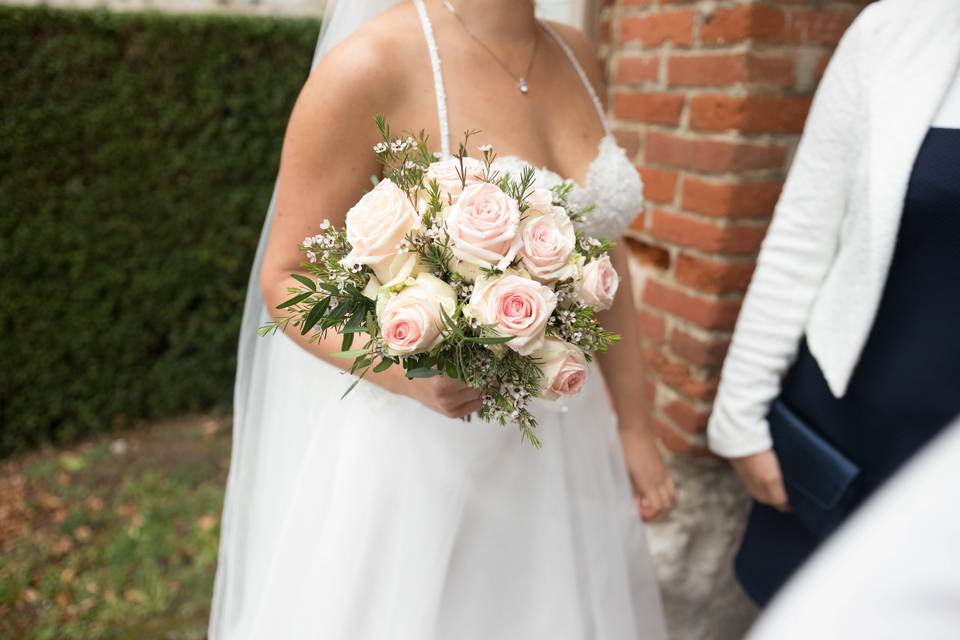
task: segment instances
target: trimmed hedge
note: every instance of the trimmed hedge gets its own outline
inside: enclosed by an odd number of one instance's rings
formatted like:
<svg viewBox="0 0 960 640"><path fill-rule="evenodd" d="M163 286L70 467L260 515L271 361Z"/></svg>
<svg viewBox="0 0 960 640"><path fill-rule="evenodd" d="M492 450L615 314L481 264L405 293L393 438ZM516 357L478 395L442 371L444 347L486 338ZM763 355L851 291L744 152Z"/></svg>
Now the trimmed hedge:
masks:
<svg viewBox="0 0 960 640"><path fill-rule="evenodd" d="M237 334L249 267L277 168L282 134L294 100L308 72L319 24L313 20L119 14L0 6L0 456L48 441L61 441L142 419L230 404Z"/></svg>

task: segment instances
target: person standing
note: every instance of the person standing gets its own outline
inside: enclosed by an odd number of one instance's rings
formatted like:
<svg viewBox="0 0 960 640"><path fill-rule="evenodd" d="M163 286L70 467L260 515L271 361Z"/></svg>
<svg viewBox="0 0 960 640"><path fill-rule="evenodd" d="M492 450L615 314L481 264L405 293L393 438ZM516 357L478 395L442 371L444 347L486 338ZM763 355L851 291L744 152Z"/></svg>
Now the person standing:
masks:
<svg viewBox="0 0 960 640"><path fill-rule="evenodd" d="M763 605L816 548L857 506L960 412L960 335L955 328L960 309L960 4L955 0L882 0L867 7L845 34L822 80L735 329L708 431L710 449L730 460L755 502L736 562L737 575L750 596Z"/></svg>

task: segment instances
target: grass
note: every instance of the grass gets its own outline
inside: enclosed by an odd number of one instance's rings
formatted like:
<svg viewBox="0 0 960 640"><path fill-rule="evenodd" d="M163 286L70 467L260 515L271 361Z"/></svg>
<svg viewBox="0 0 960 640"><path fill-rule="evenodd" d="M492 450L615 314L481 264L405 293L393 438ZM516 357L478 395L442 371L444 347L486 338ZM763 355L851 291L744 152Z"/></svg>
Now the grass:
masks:
<svg viewBox="0 0 960 640"><path fill-rule="evenodd" d="M204 639L216 561L219 520L230 450L229 420L206 415L154 423L139 429L90 442L68 449L50 449L0 462L0 639Z"/></svg>

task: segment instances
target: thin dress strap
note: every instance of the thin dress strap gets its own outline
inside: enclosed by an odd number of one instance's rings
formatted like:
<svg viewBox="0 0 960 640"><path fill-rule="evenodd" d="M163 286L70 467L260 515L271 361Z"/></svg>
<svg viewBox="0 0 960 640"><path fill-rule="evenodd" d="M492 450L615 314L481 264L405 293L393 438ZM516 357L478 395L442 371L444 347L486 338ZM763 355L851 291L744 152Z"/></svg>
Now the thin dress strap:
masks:
<svg viewBox="0 0 960 640"><path fill-rule="evenodd" d="M445 90L438 47L436 41L432 25L423 0L414 0L421 22L430 58L435 89L441 141L441 150L444 158L450 157L451 152L450 145L449 125Z"/></svg>
<svg viewBox="0 0 960 640"><path fill-rule="evenodd" d="M544 22L541 23L543 27L554 39L564 52L568 59L580 78L581 81L592 101L605 134L609 136L610 132L602 104L591 82L585 72L576 56L567 44L562 38L551 26ZM416 0L420 2L423 0Z"/></svg>

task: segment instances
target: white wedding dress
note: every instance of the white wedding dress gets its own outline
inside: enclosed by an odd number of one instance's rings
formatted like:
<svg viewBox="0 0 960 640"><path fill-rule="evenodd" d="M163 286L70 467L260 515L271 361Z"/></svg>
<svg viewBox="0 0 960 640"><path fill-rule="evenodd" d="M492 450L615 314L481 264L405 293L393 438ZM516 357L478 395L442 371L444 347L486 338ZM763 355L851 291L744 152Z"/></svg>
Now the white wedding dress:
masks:
<svg viewBox="0 0 960 640"><path fill-rule="evenodd" d="M536 402L542 450L521 442L518 431L475 420L467 423L442 417L414 401L363 382L343 400L339 399L351 379L279 334L240 349L234 443L210 633L212 640L263 639L384 640L662 640L665 633L654 573L624 465L614 417L598 367L579 396L560 403ZM583 184L572 195L578 203L596 202L589 224L591 233L618 238L642 206L642 186L637 172L608 132ZM449 136L439 54L422 0L416 0L433 65L444 151L449 154ZM602 118L601 106L577 61L563 45ZM545 186L561 181L555 173L540 169L537 179ZM516 171L523 164L519 158L499 159L501 169ZM261 300L252 318L266 319ZM244 331L255 330L247 316Z"/></svg>

